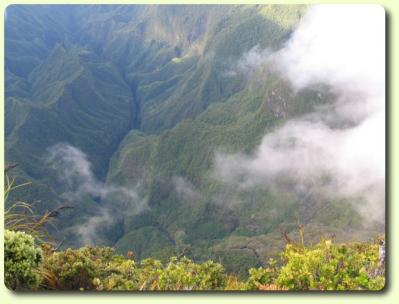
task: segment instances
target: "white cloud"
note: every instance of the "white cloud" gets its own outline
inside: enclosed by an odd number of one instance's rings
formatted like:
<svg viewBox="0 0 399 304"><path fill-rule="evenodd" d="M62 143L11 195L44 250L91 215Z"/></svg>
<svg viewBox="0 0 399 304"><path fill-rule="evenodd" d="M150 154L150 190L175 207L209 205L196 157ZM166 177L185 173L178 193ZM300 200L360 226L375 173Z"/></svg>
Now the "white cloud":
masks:
<svg viewBox="0 0 399 304"><path fill-rule="evenodd" d="M232 76L243 75L247 77L251 77L254 72L258 71L260 67L266 63L269 59L272 52L268 49L260 49L259 45L255 45L249 50L243 54L238 61L234 63L234 64L230 62L228 70L223 73L227 76Z"/></svg>
<svg viewBox="0 0 399 304"><path fill-rule="evenodd" d="M260 184L269 187L279 187L280 181L289 179L294 185L295 192L307 189L328 175L328 182L323 182L323 192L329 196L362 196L368 204L362 209L375 219L383 219L385 201L385 13L381 6L373 5L316 5L310 7L284 48L277 52L268 56L267 63L274 66L284 78L288 79L296 91L312 85L323 83L331 87L337 95L337 99L333 107L316 110L312 115L289 121L280 129L265 135L261 144L253 155L235 155L218 154L216 158L216 174L226 182L238 184L241 188ZM332 121L343 124L337 127Z"/></svg>
<svg viewBox="0 0 399 304"><path fill-rule="evenodd" d="M241 72L243 72L247 74L253 73L255 71L268 60L271 53L272 52L268 49L263 49L263 50L258 46L260 45L256 45L247 52L243 54L237 65L237 70Z"/></svg>
<svg viewBox="0 0 399 304"><path fill-rule="evenodd" d="M121 186L109 185L97 180L91 169L91 165L86 156L82 151L70 145L63 143L59 143L49 148L49 152L47 161L57 173L59 181L67 185L68 190L60 195L73 204L78 204L90 197L96 200L101 200L100 204L93 205L96 215L89 217L85 223L78 224L70 229L80 241L82 245L95 245L101 238L98 234L98 229L113 225L120 218L126 216L132 216L138 214L148 207L146 199L139 196L135 188L129 189ZM105 203L112 201L112 204Z"/></svg>
<svg viewBox="0 0 399 304"><path fill-rule="evenodd" d="M174 177L173 180L174 185L176 193L177 193L180 198L190 201L194 201L198 199L200 195L193 185L182 177Z"/></svg>

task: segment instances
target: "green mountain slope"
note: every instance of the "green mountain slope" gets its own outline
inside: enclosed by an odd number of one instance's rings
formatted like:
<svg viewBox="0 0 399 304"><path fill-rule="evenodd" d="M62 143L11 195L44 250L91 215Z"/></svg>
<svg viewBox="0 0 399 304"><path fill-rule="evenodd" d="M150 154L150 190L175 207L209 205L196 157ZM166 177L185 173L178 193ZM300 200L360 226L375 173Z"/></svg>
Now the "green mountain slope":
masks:
<svg viewBox="0 0 399 304"><path fill-rule="evenodd" d="M218 152L250 153L258 146L263 136L290 119L304 115L332 99L327 88L319 87L296 92L267 65L259 66L248 72L240 70L240 60L254 48L276 51L284 45L306 8L302 6L257 5L253 6L163 5L99 6L29 6L15 5L7 9L6 32L6 93L5 102L6 162L18 162L18 178L33 181L33 185L19 193L21 199L37 199L40 210L52 208L64 201L68 186L57 180L57 172L45 161L49 148L58 143L68 143L85 153L92 166L95 178L110 189L134 190L140 185L139 194L149 205L138 214L129 212L130 208L111 195L104 199L87 196L74 204L75 208L63 215L58 237L68 236L64 246L77 244L76 237L68 228L88 222L104 208L115 212L98 233L102 235L103 242L115 246L119 252L134 250L139 258L150 256L165 258L185 253L196 260L222 259L228 271L244 274L249 267L262 265L266 258L280 251L283 245L281 233L295 230L298 222L305 224L314 241L323 233L333 233L341 240L364 239L378 231L379 227L363 227L361 218L348 201L338 199L326 202L318 192L301 199L291 193L277 192L261 187L245 190L226 185L215 177L214 159Z"/></svg>

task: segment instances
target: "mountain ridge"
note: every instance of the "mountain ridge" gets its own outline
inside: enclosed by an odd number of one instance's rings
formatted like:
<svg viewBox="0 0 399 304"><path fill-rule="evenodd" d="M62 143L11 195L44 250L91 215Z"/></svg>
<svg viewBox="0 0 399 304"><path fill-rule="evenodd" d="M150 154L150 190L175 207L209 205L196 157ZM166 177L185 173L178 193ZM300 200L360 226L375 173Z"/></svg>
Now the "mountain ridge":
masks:
<svg viewBox="0 0 399 304"><path fill-rule="evenodd" d="M364 228L361 217L348 199L326 199L317 192L305 194L302 200L291 193L275 193L266 187L242 190L217 179L214 166L218 153L253 153L265 134L283 125L289 120L307 115L317 108L331 104L335 94L326 86L320 85L297 91L267 63L257 62L259 56L277 51L284 46L305 11L305 6L264 5L214 6L113 6L32 6L14 5L7 9L6 32L6 89L5 102L6 124L6 161L20 164L16 173L21 180L32 180L34 185L20 195L21 199L37 198L40 211L50 209L65 200L65 195L74 190L57 178L57 169L46 161L49 149L59 143L68 143L83 152L89 164L95 186L101 185L110 191L131 191L147 202L148 208L137 214L128 214L129 207L115 195L85 193L84 197L73 203L75 208L63 217L57 238L67 237L66 246L76 246L78 237L70 228L89 223L94 218L100 221L101 244L114 245L119 252L135 251L140 258L155 256L163 259L184 251L196 260L204 260L210 257L224 259L228 271L243 273L250 267L260 267L264 259L277 253L283 246L281 231L291 233L301 221L311 230L312 240L324 233L334 232L339 240L364 239L382 229L376 223Z"/></svg>

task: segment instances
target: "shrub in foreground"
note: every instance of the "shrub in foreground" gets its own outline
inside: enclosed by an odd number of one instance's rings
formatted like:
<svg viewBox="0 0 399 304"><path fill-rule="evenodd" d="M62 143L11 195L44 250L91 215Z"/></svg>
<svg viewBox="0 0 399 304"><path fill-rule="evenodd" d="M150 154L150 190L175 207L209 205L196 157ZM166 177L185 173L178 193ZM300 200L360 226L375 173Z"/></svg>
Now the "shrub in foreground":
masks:
<svg viewBox="0 0 399 304"><path fill-rule="evenodd" d="M7 287L13 290L20 289L37 289L41 282L41 276L39 275L37 270L42 259L42 252L40 248L35 247L34 238L30 235L20 231L5 230L4 249L5 280L5 282Z"/></svg>
<svg viewBox="0 0 399 304"><path fill-rule="evenodd" d="M226 286L227 277L221 264L210 261L200 264L195 263L185 257L179 259L174 257L165 265L158 260L149 258L142 261L137 266L134 261L119 255L114 255L113 249L108 247L100 248L83 247L78 249L68 249L64 251L48 254L44 260L42 271L46 274L45 286L50 289L67 290L187 290L209 290L222 289Z"/></svg>
<svg viewBox="0 0 399 304"><path fill-rule="evenodd" d="M45 256L42 268L43 272L46 273L46 279L45 283L48 288L60 290L77 290L81 289L90 290L96 289L95 278L103 277L113 272L109 265L113 257L113 249L108 247L99 248L82 247L78 249L68 249L64 251L56 252L48 252Z"/></svg>
<svg viewBox="0 0 399 304"><path fill-rule="evenodd" d="M113 247L85 247L57 252L42 245L43 250L35 248L33 237L23 232L6 231L5 239L5 278L7 286L12 289L38 289L39 285L44 289L67 290L95 290L99 291L130 290L134 291L149 290L169 291L174 290L348 290L381 290L385 283L383 267L379 258L379 246L375 243L334 244L328 239L314 246L307 247L302 244L288 244L282 253L280 261L270 259L267 267L250 269L248 281L241 281L238 277L226 274L222 265L211 261L196 263L186 257L179 258L173 257L166 263L150 258L138 262L120 255L115 255Z"/></svg>
<svg viewBox="0 0 399 304"><path fill-rule="evenodd" d="M325 240L314 246L308 247L301 245L288 244L281 255L282 261L282 266L278 269L274 267L254 269L249 270L250 276L247 285L249 289L265 289L265 286L276 286L276 289L301 290L380 290L384 287L385 281L379 262L378 245L371 243L337 244L332 244L331 240Z"/></svg>

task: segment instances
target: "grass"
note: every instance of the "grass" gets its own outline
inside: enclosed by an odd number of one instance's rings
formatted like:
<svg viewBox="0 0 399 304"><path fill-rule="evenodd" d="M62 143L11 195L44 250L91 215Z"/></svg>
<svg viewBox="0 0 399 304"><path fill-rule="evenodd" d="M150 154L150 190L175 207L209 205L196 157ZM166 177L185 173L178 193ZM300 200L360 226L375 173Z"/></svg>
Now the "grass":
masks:
<svg viewBox="0 0 399 304"><path fill-rule="evenodd" d="M54 225L56 211L59 212L61 207L55 210L46 212L42 215L37 215L32 204L18 201L16 202L8 202L8 199L11 192L31 184L31 182L15 185L15 178L10 178L6 173L5 177L4 196L4 201L6 205L4 212L4 227L9 230L18 231L23 231L33 236L38 240L42 242L51 240L50 234L48 233L47 226L50 225Z"/></svg>

